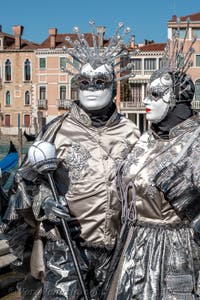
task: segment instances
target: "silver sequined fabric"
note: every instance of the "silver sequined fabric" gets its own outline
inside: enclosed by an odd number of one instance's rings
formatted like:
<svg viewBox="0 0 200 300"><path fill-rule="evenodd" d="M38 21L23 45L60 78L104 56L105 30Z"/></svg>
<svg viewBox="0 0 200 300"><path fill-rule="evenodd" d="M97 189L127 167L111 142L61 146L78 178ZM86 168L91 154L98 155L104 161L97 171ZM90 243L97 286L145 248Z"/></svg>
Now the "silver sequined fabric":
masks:
<svg viewBox="0 0 200 300"><path fill-rule="evenodd" d="M199 299L200 291L199 287L200 255L200 247L194 240L194 234L193 230L190 226L189 221L185 219L181 220L162 193L155 186L153 180L156 174L163 168L171 163L175 156L177 156L189 139L191 135L199 125L199 117L195 116L185 121L177 126L171 131L169 140L163 140L155 138L151 131L144 134L137 143L124 165L123 182L125 186L130 180L134 183L136 194L135 202L136 222L131 228L128 237L118 268L114 277L109 295L108 300L115 299L120 300L124 299L129 300L135 299L140 300L186 300ZM200 137L198 136L186 152L177 165L184 171L184 175L195 184L198 189L200 188L199 174L200 164L199 158L200 142ZM184 190L184 184L178 188Z"/></svg>

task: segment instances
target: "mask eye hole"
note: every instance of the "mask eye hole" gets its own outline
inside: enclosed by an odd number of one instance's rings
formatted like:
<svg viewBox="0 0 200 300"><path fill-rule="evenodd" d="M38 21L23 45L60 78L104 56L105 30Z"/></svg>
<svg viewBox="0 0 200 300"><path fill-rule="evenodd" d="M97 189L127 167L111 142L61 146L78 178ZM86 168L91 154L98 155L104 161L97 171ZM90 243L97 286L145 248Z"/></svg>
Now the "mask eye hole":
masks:
<svg viewBox="0 0 200 300"><path fill-rule="evenodd" d="M153 98L158 99L159 96L157 92L153 92L151 93Z"/></svg>
<svg viewBox="0 0 200 300"><path fill-rule="evenodd" d="M89 81L86 80L82 80L80 83L80 84L85 85L89 85Z"/></svg>
<svg viewBox="0 0 200 300"><path fill-rule="evenodd" d="M97 81L96 79L96 84L104 84L104 80L100 79L98 79Z"/></svg>

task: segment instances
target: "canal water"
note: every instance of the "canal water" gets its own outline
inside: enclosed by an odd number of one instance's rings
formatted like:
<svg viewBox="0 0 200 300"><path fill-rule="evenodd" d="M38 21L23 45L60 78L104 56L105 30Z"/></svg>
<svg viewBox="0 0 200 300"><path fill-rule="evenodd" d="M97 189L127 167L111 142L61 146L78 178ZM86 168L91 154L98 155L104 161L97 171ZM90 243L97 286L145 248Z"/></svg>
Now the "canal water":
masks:
<svg viewBox="0 0 200 300"><path fill-rule="evenodd" d="M4 158L7 154L9 150L10 143L9 140L0 140L0 160ZM16 167L11 170L10 175L4 187L5 190L8 190L10 187L12 183L14 175L19 166L17 165ZM27 152L29 148L32 144L34 142L28 142L23 140L23 145L22 150L23 158ZM11 139L15 146L19 154L19 148L18 143L15 139L13 140Z"/></svg>

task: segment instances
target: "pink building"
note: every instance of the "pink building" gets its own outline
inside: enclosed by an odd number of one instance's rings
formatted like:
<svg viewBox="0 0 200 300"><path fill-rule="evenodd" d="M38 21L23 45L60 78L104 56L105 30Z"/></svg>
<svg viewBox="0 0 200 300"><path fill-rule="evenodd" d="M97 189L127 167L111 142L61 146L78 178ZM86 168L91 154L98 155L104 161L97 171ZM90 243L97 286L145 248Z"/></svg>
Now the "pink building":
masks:
<svg viewBox="0 0 200 300"><path fill-rule="evenodd" d="M13 27L13 35L8 34L3 32L0 26L0 117L1 133L10 135L18 133L18 127L21 127L27 130L34 126L34 115L35 107L34 98L31 91L35 81L35 73L34 69L35 63L35 50L39 46L36 44L22 39L23 30L23 26L18 25Z"/></svg>

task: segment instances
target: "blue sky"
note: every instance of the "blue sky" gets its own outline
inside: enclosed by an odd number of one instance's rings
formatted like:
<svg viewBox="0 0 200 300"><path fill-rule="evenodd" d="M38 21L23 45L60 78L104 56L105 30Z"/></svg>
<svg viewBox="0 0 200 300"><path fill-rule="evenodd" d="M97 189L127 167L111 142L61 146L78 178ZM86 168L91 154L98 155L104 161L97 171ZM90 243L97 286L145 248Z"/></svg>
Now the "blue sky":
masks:
<svg viewBox="0 0 200 300"><path fill-rule="evenodd" d="M110 0L47 0L36 0L32 1L22 0L13 1L5 0L1 0L1 12L0 23L2 26L2 31L12 34L12 25L24 25L24 31L23 38L31 41L40 43L48 37L48 28L55 27L58 29L58 33L71 33L74 25L79 26L82 32L90 32L89 20L93 19L97 25L104 25L106 28L106 36L112 35L119 21L123 21L126 25L131 27L131 33L135 35L136 43L141 43L145 39L152 39L156 42L165 42L167 38L167 22L173 15L182 16L195 13L200 11L200 0Z"/></svg>

